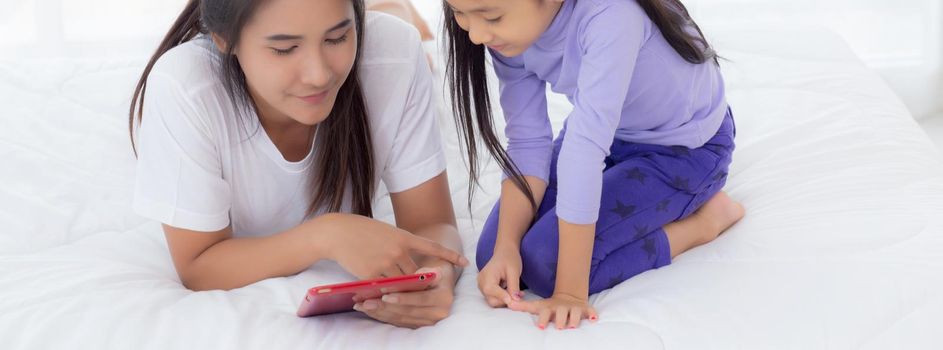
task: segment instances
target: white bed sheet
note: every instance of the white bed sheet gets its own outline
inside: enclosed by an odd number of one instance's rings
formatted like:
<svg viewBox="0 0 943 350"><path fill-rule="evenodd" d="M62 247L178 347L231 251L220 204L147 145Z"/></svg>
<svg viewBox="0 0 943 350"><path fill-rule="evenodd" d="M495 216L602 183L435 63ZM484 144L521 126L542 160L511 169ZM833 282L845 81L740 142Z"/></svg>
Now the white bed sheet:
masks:
<svg viewBox="0 0 943 350"><path fill-rule="evenodd" d="M487 308L475 286L475 268L467 269L459 282L452 316L433 327L416 330L399 329L352 314L299 320L293 313L308 286L350 279L335 263L321 263L296 276L271 279L232 291L191 292L183 288L176 277L158 224L136 217L129 208L134 169L127 134L125 111L141 59L0 61L0 256L0 347L7 349L70 348L180 348L417 349L508 347L516 349L618 348L677 349L789 348L794 349L930 349L943 347L943 213L943 165L935 148L886 85L855 58L837 37L823 31L788 29L742 31L735 28L710 31L719 51L728 59L723 65L738 126L738 146L726 191L748 208L747 217L714 242L681 255L669 266L645 273L591 298L601 314L600 323L566 331L535 329L529 315ZM442 115L443 136L449 149L450 175L467 257L474 258L478 230L496 197L498 173L491 163L472 207L473 217L464 209L467 180L448 115ZM558 95L550 101L557 126L570 107ZM388 202L380 204L379 216L391 219Z"/></svg>

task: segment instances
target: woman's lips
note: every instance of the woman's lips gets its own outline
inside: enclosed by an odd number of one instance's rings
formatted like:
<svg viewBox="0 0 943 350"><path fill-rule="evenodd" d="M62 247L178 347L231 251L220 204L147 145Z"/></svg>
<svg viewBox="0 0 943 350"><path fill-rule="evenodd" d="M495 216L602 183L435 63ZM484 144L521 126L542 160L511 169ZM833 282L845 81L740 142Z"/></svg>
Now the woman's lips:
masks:
<svg viewBox="0 0 943 350"><path fill-rule="evenodd" d="M328 91L324 91L324 92L312 95L301 97L299 97L301 100L307 103L312 104L317 104L321 102L327 97L328 93Z"/></svg>

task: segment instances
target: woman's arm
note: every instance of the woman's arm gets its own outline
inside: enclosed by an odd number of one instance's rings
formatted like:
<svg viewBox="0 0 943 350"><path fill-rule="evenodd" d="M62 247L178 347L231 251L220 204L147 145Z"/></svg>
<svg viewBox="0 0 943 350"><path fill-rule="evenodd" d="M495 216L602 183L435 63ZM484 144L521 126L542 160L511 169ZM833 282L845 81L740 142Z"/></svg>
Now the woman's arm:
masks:
<svg viewBox="0 0 943 350"><path fill-rule="evenodd" d="M379 221L357 215L334 213L320 216L289 230L265 237L233 238L231 228L216 232L201 232L186 230L165 225L164 230L175 266L183 284L191 290L230 289L241 287L268 278L286 276L300 272L321 259L328 259L336 261L349 272L359 278L391 277L414 272L418 265L411 259L411 254L418 253L460 265L467 264L467 260L456 251L448 249L437 243Z"/></svg>
<svg viewBox="0 0 943 350"><path fill-rule="evenodd" d="M443 172L439 175L414 188L398 193L392 193L391 198L397 227L417 235L439 243L448 248L462 252L462 243L457 228L455 216L449 190L447 173ZM427 267L440 266L452 267L452 263L436 257L424 256L417 256L416 260L419 265ZM457 272L461 271L459 266Z"/></svg>
<svg viewBox="0 0 943 350"><path fill-rule="evenodd" d="M267 278L292 275L301 271L325 257L319 245L324 244L317 239L319 234L325 234L331 217L323 216L284 232L265 237L233 238L231 226L217 232L200 232L164 225L163 227L174 265L183 284L186 288L197 291L217 289L227 290L244 286Z"/></svg>
<svg viewBox="0 0 943 350"><path fill-rule="evenodd" d="M380 299L367 300L356 305L355 309L377 320L399 326L413 328L432 325L445 318L449 315L454 297L454 286L462 272L461 265L456 266L451 262L432 256L417 256L416 259L421 267L420 271L437 271L440 277L429 290L415 292L393 293L385 295ZM447 174L444 172L434 178L420 185L405 191L391 195L397 224L400 228L460 251L462 244L457 231L455 218L449 193Z"/></svg>

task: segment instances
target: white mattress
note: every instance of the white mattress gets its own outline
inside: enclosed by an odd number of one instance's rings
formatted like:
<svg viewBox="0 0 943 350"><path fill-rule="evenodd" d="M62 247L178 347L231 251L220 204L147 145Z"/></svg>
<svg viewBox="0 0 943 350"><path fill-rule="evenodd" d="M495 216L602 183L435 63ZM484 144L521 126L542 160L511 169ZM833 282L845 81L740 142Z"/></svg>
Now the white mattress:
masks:
<svg viewBox="0 0 943 350"><path fill-rule="evenodd" d="M747 217L712 243L683 254L672 265L642 274L590 299L600 312L601 322L574 330L537 330L528 314L487 308L475 285L475 268L467 269L459 282L452 316L433 327L413 331L380 324L354 313L302 320L293 313L308 286L351 279L333 263L321 263L293 277L269 279L234 291L191 292L180 286L158 224L135 216L129 208L134 169L127 133L125 110L133 84L142 66L141 58L108 60L0 60L0 293L0 349L73 348L136 348L429 349L504 346L513 349L631 348L642 349L835 349L942 348L943 340L943 163L928 139L886 85L862 65L835 35L815 30L732 30L710 31L721 53L738 127L738 146L726 191L748 208ZM491 164L473 206L474 215L459 211L466 254L473 262L478 230L496 197L498 173ZM450 176L457 209L465 208L467 179L447 114L441 126L450 152ZM570 107L559 96L550 101L557 124ZM391 219L388 202L382 204L379 216Z"/></svg>

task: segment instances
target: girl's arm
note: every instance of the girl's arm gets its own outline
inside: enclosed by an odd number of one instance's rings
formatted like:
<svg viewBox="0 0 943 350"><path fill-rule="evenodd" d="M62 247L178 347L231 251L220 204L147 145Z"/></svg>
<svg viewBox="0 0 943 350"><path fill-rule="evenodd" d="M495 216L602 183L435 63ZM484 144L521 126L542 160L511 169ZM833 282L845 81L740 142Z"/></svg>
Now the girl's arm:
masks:
<svg viewBox="0 0 943 350"><path fill-rule="evenodd" d="M521 239L533 222L535 214L531 205L524 192L515 185L511 179L507 179L502 182L498 227L495 250L504 249L510 249L519 253ZM535 202L539 205L543 198L547 185L542 179L532 176L524 176L534 195Z"/></svg>
<svg viewBox="0 0 943 350"><path fill-rule="evenodd" d="M589 280L591 260L595 238L595 224L580 225L569 223L559 218L559 251L554 294L566 295L582 300L588 300L589 292Z"/></svg>

